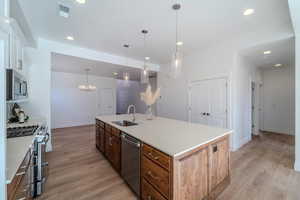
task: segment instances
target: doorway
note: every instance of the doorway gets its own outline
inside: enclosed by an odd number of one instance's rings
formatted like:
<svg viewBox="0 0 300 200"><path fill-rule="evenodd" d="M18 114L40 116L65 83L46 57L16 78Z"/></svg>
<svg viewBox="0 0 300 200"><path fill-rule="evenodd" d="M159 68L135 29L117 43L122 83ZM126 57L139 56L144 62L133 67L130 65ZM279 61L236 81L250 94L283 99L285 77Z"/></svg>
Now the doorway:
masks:
<svg viewBox="0 0 300 200"><path fill-rule="evenodd" d="M114 100L115 100L114 96L114 92L113 88L106 88L99 90L99 95L100 103L98 108L100 116L101 115L110 115L114 114Z"/></svg>
<svg viewBox="0 0 300 200"><path fill-rule="evenodd" d="M198 123L218 127L224 128L228 128L228 82L227 78L215 78L213 79L209 79L197 81L192 83L189 90L189 121L193 123Z"/></svg>

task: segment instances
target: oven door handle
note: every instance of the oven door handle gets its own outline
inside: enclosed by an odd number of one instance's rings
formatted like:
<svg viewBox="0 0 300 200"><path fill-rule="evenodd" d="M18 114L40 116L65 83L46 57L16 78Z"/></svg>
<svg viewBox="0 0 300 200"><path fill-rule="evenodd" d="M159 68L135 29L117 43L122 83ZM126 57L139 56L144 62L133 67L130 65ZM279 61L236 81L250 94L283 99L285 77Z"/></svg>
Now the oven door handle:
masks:
<svg viewBox="0 0 300 200"><path fill-rule="evenodd" d="M45 134L45 136L44 140L45 144L49 141L50 136L48 132Z"/></svg>

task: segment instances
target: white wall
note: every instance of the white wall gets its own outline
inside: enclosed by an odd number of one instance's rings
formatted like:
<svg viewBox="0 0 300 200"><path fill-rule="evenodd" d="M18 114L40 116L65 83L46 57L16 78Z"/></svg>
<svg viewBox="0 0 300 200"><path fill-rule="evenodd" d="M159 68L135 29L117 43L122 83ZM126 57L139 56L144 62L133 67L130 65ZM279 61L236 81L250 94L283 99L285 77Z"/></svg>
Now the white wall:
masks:
<svg viewBox="0 0 300 200"><path fill-rule="evenodd" d="M51 72L50 74L51 66L51 58L48 52L41 49L30 48L26 48L26 53L30 59L30 66L25 67L29 67L28 76L28 89L29 99L28 103L24 103L23 106L24 110L26 110L28 115L33 118L44 118L46 121L49 128L51 123L50 98L50 91L51 87L50 83L51 79ZM51 142L49 142L46 150L50 151L52 148ZM51 129L48 130L51 136Z"/></svg>
<svg viewBox="0 0 300 200"><path fill-rule="evenodd" d="M295 50L296 54L295 59L295 99L295 139L296 144L295 153L295 170L300 171L300 11L299 13L300 7L300 1L296 0L289 0L289 4L291 15L292 20L295 34Z"/></svg>
<svg viewBox="0 0 300 200"><path fill-rule="evenodd" d="M217 77L227 77L229 84L229 101L228 105L229 113L229 128L233 129L234 133L232 136L232 149L236 150L251 139L251 80L256 80L256 67L245 58L241 56L237 53L239 49L237 43L229 43L225 42L201 51L197 52L185 57L183 63L183 69L182 76L175 80L168 77L168 65L161 65L161 70L158 77L158 87L161 87L162 91L162 97L158 104L158 112L160 116L173 118L188 121L188 86L191 81Z"/></svg>
<svg viewBox="0 0 300 200"><path fill-rule="evenodd" d="M263 118L263 123L261 127L263 131L268 131L272 132L288 134L294 134L291 125L292 116L292 112L295 108L291 107L292 89L291 82L292 76L291 69L293 67L284 67L277 69L267 69L263 70L262 76L263 84L262 91L263 89L263 108L262 112Z"/></svg>
<svg viewBox="0 0 300 200"><path fill-rule="evenodd" d="M97 76L89 76L90 83L96 86L98 90L89 92L79 90L77 85L85 83L86 79L86 75L58 72L52 72L51 75L51 128L59 128L93 124L97 115L101 115L101 108L100 93L101 89L111 88L114 92L113 109L114 114L116 111L116 80L112 78L101 77Z"/></svg>

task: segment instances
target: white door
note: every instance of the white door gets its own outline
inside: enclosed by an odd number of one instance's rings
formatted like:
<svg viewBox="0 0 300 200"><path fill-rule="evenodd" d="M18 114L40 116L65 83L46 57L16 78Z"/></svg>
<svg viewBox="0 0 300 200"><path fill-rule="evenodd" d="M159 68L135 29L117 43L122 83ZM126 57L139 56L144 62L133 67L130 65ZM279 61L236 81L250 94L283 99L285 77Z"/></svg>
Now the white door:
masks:
<svg viewBox="0 0 300 200"><path fill-rule="evenodd" d="M218 127L227 128L227 79L223 78L214 79L201 81L200 81L192 85L190 91L190 118L191 122L204 124Z"/></svg>
<svg viewBox="0 0 300 200"><path fill-rule="evenodd" d="M103 115L110 115L115 114L114 111L114 93L112 88L104 88L106 89L101 89L99 93L100 93L100 114Z"/></svg>
<svg viewBox="0 0 300 200"><path fill-rule="evenodd" d="M208 83L206 82L201 82L201 83L193 85L190 89L190 118L191 122L196 123L204 124L208 124L206 113L208 113L209 109L209 97L208 92L209 94L208 87Z"/></svg>

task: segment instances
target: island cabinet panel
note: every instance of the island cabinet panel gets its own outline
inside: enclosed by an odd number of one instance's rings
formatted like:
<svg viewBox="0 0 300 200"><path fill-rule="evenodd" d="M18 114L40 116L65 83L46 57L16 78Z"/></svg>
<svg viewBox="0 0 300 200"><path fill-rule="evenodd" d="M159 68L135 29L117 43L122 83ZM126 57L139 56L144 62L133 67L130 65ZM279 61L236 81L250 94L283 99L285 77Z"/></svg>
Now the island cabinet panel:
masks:
<svg viewBox="0 0 300 200"><path fill-rule="evenodd" d="M111 138L112 138L111 141L111 148L110 150L112 151L110 160L114 168L119 172L120 172L121 162L121 142L120 137L119 137L112 135Z"/></svg>
<svg viewBox="0 0 300 200"><path fill-rule="evenodd" d="M105 138L104 123L99 120L96 120L95 138L96 140L96 146L100 151L104 153L105 147Z"/></svg>
<svg viewBox="0 0 300 200"><path fill-rule="evenodd" d="M155 190L156 189L144 179L142 181L142 200L167 200L166 198L162 196L159 192Z"/></svg>
<svg viewBox="0 0 300 200"><path fill-rule="evenodd" d="M108 126L110 125L105 124L105 155L115 169L119 172L120 172L121 160L121 145L120 132L118 129L114 130L114 132L112 131L112 127Z"/></svg>
<svg viewBox="0 0 300 200"><path fill-rule="evenodd" d="M95 142L96 146L100 151L100 128L96 122L95 133Z"/></svg>
<svg viewBox="0 0 300 200"><path fill-rule="evenodd" d="M210 186L210 191L211 191L224 181L229 175L230 173L229 168L230 170L229 155L229 137L228 139L227 137L213 143L209 146L210 158L210 182L209 180Z"/></svg>
<svg viewBox="0 0 300 200"><path fill-rule="evenodd" d="M174 178L173 182L174 200L202 200L208 198L208 181L209 177L208 173L209 153L208 147L207 147L177 160L174 160Z"/></svg>
<svg viewBox="0 0 300 200"><path fill-rule="evenodd" d="M100 147L100 150L103 154L105 151L105 133L104 128L100 127L99 132L99 141L100 139L99 143Z"/></svg>

